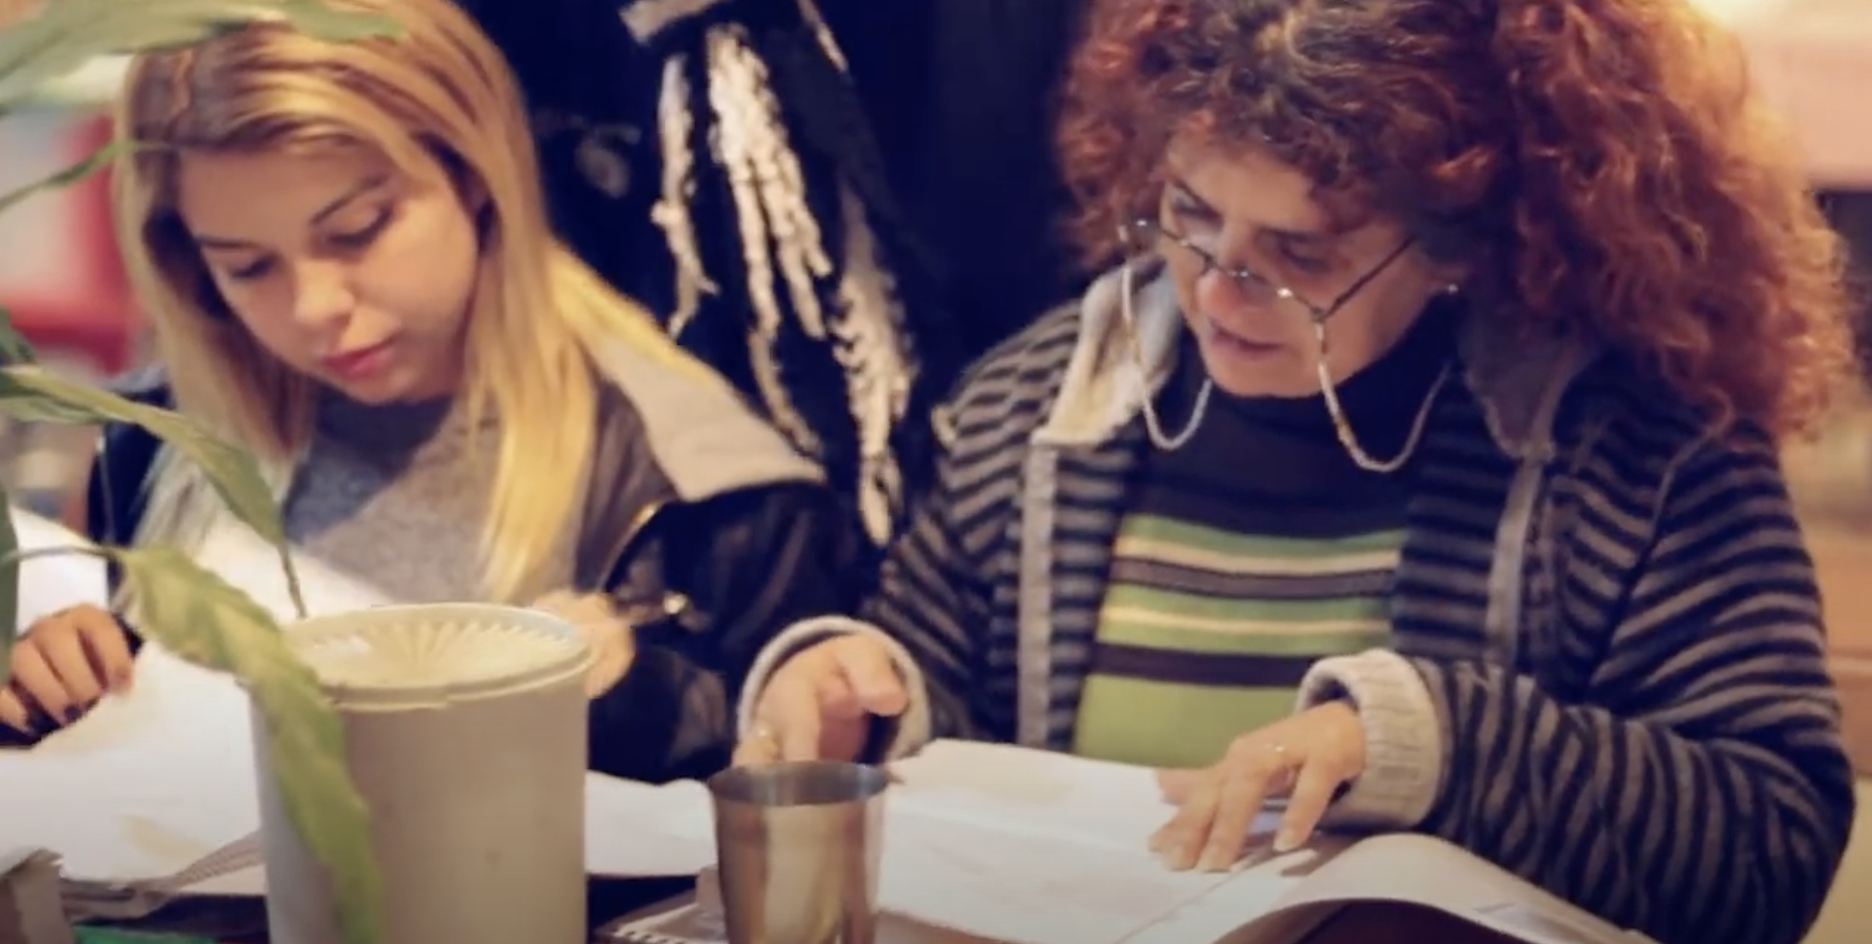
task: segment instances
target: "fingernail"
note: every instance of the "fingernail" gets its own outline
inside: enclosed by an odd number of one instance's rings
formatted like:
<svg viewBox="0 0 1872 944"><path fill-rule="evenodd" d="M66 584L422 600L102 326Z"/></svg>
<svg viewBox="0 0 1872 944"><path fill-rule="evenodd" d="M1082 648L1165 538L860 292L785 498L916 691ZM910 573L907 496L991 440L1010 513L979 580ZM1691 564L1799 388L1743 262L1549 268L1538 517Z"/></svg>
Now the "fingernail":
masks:
<svg viewBox="0 0 1872 944"><path fill-rule="evenodd" d="M1287 853L1299 847L1302 843L1302 838L1296 830L1282 829L1277 835L1273 843L1273 850L1278 853Z"/></svg>

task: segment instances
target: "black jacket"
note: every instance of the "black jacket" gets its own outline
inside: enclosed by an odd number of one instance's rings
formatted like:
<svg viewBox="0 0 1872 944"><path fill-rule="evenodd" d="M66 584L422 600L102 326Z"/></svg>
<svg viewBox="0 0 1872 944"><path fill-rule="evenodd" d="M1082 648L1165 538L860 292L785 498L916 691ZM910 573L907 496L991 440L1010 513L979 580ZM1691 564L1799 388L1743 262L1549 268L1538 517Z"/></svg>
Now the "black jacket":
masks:
<svg viewBox="0 0 1872 944"><path fill-rule="evenodd" d="M902 384L909 398L889 423L886 452L902 481L888 501L892 521L902 520L932 467L927 415L962 366L929 256L911 233L889 183L860 98L792 0L531 0L458 0L504 54L526 96L555 227L580 256L611 283L668 322L679 307L677 271L668 236L657 221L666 146L687 152L690 176L682 206L693 230L699 262L714 287L674 331L678 341L731 380L823 468L832 487L854 505L879 491L867 471L859 416L879 409L875 388L854 387L852 378L875 377L886 389ZM768 247L771 235L743 232L744 220L716 147L717 119L710 95L710 38L734 37L762 62L830 268L814 278L813 292L828 323L823 335L804 324L779 265L750 272L744 239ZM885 271L895 301L862 317L849 314L840 279L855 267ZM657 116L668 67L677 67L687 85L688 141L663 142ZM876 252L860 258L845 240L850 220L841 198L855 196ZM771 338L763 337L754 299L771 295L780 312ZM627 16L643 10L668 17L652 29ZM770 382L761 380L765 357L778 365ZM880 352L888 350L909 365L902 371Z"/></svg>
<svg viewBox="0 0 1872 944"><path fill-rule="evenodd" d="M590 768L603 773L652 782L707 775L726 766L733 744L734 703L751 662L771 636L806 616L852 612L870 585L868 545L854 521L807 463L784 449L777 436L727 399L672 379L674 373L638 359L609 372L633 374L629 384L603 387L591 481L576 558L576 589L607 592L637 628L637 656L620 684L590 703ZM87 521L91 538L105 543L130 544L143 514L149 471L161 445L138 427L108 426L90 480ZM135 399L168 407L168 389L158 381L126 392Z"/></svg>

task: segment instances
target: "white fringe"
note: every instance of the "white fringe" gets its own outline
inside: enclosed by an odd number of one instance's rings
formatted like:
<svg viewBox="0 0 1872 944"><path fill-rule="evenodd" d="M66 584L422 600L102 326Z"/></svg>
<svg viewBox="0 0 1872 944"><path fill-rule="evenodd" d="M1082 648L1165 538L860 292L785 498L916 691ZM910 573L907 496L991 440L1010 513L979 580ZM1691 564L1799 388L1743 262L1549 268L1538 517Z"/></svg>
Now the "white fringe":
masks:
<svg viewBox="0 0 1872 944"><path fill-rule="evenodd" d="M768 218L762 205L762 190L757 155L774 147L772 137L784 133L769 123L773 117L763 113L764 68L756 69L759 60L742 39L746 32L734 24L710 29L707 35L709 98L717 119L711 143L728 179L738 219L750 301L755 321L749 348L753 374L774 424L807 456L823 456L823 450L816 435L794 407L782 381L774 347L779 334L781 316L773 285L773 265L769 248Z"/></svg>
<svg viewBox="0 0 1872 944"><path fill-rule="evenodd" d="M688 104L690 88L686 78L684 57L676 54L665 64L659 96L657 118L662 157L661 199L651 208L651 219L664 233L676 268L676 301L667 326L671 337L679 337L698 311L702 294L715 294L719 288L709 279L698 247L688 205L693 196L693 154L688 144L694 127Z"/></svg>
<svg viewBox="0 0 1872 944"><path fill-rule="evenodd" d="M845 240L842 278L838 289L839 313L833 320L834 353L846 373L849 406L856 426L860 457L858 503L863 522L872 539L882 545L892 537L894 519L903 502L903 475L890 441L891 434L906 415L912 382L917 372L913 348L895 283L875 241L862 203L850 186L841 184L839 197Z"/></svg>
<svg viewBox="0 0 1872 944"><path fill-rule="evenodd" d="M867 532L880 545L889 540L904 500L902 471L890 438L905 416L918 366L896 286L861 201L846 182L839 185L839 208L844 234L835 306L829 317L822 309L817 283L836 271L823 246L824 235L810 205L798 157L792 148L763 62L749 46L744 28L731 24L713 28L707 33L708 95L717 122L710 137L714 155L727 176L737 216L754 320L749 340L753 376L776 426L806 455L823 456L818 437L796 410L783 384L775 347L782 318L774 284L776 269L806 335L831 342L833 354L845 373L848 407L854 423L859 454L858 504ZM682 179L672 184L668 141L686 139L686 126L676 134L660 106L660 130L666 143L664 201L685 203L692 196L686 182L689 164L681 164ZM844 72L846 61L812 0L799 0L802 13L828 57ZM679 72L665 70L664 103L688 92ZM675 246L679 229L658 218ZM683 230L692 248L693 230Z"/></svg>
<svg viewBox="0 0 1872 944"><path fill-rule="evenodd" d="M822 247L822 234L807 198L804 177L796 154L792 150L777 97L773 94L766 65L745 42L745 34L738 25L730 32L735 38L734 57L745 74L741 87L749 102L752 121L745 127L755 179L787 290L804 332L815 340L826 336L816 279L831 276L832 264Z"/></svg>

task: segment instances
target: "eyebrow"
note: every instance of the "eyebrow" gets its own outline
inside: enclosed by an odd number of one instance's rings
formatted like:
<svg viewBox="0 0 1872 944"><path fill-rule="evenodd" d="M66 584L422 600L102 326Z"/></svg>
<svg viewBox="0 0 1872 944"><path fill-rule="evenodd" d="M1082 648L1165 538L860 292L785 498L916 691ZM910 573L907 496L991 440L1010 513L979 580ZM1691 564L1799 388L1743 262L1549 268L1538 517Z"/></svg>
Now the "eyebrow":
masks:
<svg viewBox="0 0 1872 944"><path fill-rule="evenodd" d="M337 197L329 201L311 216L310 225L319 225L361 197L384 186L389 180L388 174L374 174L359 181ZM202 249L246 249L256 248L254 243L245 240L233 239L198 233L191 238Z"/></svg>
<svg viewBox="0 0 1872 944"><path fill-rule="evenodd" d="M1303 243L1319 243L1331 241L1334 234L1314 230L1294 229L1275 226L1259 225L1255 227L1262 235ZM1179 179L1173 177L1167 180L1168 186L1201 211L1221 219L1221 213L1208 201L1199 196L1188 184Z"/></svg>

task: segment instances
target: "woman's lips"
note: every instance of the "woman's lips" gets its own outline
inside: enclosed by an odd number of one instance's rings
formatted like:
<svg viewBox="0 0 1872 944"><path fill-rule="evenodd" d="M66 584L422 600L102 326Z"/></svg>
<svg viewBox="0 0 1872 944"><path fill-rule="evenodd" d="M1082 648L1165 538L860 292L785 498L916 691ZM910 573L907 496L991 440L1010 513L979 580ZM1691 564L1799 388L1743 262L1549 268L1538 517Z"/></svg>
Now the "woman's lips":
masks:
<svg viewBox="0 0 1872 944"><path fill-rule="evenodd" d="M1231 352L1247 355L1265 355L1275 353L1283 349L1284 345L1254 340L1235 333L1223 327L1212 318L1204 315L1202 322L1206 339Z"/></svg>
<svg viewBox="0 0 1872 944"><path fill-rule="evenodd" d="M323 357L320 362L333 374L346 380L355 381L366 379L379 373L389 365L394 344L394 339L388 339L365 347L355 348Z"/></svg>

